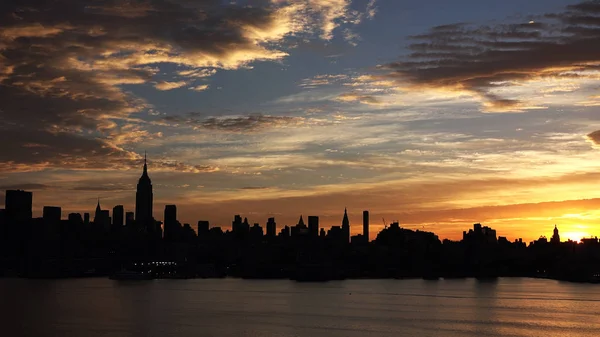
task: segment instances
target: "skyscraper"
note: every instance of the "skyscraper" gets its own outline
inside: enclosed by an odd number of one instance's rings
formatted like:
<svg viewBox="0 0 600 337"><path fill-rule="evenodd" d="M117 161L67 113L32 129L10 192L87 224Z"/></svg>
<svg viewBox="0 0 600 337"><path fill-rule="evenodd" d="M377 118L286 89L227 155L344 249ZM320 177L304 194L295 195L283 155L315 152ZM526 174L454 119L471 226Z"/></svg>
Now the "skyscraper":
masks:
<svg viewBox="0 0 600 337"><path fill-rule="evenodd" d="M318 237L319 235L319 217L317 216L308 216L308 227L309 235L312 237Z"/></svg>
<svg viewBox="0 0 600 337"><path fill-rule="evenodd" d="M32 219L32 192L29 192L21 190L7 190L5 197L5 216L8 221L26 221Z"/></svg>
<svg viewBox="0 0 600 337"><path fill-rule="evenodd" d="M276 235L276 226L275 217L274 219L273 217L268 219L266 227L267 231L267 236L270 237L275 237Z"/></svg>
<svg viewBox="0 0 600 337"><path fill-rule="evenodd" d="M176 236L177 228L177 210L176 205L166 205L164 212L164 240L174 240Z"/></svg>
<svg viewBox="0 0 600 337"><path fill-rule="evenodd" d="M59 223L61 219L62 213L61 207L49 206L44 206L43 209L43 218L45 223L48 224L57 224Z"/></svg>
<svg viewBox="0 0 600 337"><path fill-rule="evenodd" d="M344 216L342 222L342 226L341 226L344 238L344 239L346 243L350 241L350 226L348 217L347 213L347 209L345 208L344 212Z"/></svg>
<svg viewBox="0 0 600 337"><path fill-rule="evenodd" d="M365 210L364 212L363 210L363 239L366 241L364 242L369 242L369 211Z"/></svg>
<svg viewBox="0 0 600 337"><path fill-rule="evenodd" d="M123 226L124 224L124 209L123 205L118 205L113 208L112 222L113 226L114 227L118 228Z"/></svg>
<svg viewBox="0 0 600 337"><path fill-rule="evenodd" d="M135 212L126 212L125 217L125 225L128 226L132 226L133 223L135 218L134 213Z"/></svg>
<svg viewBox="0 0 600 337"><path fill-rule="evenodd" d="M204 220L200 220L197 224L198 228L197 229L197 233L198 237L203 237L207 235L210 229L210 226L209 221Z"/></svg>
<svg viewBox="0 0 600 337"><path fill-rule="evenodd" d="M139 226L144 226L152 232L154 228L153 219L153 199L152 184L147 171L147 160L145 154L144 161L143 172L141 177L140 177L137 185L135 213L136 221Z"/></svg>
<svg viewBox="0 0 600 337"><path fill-rule="evenodd" d="M97 224L101 222L102 215L101 214L102 209L101 208L100 203L98 198L97 205L97 206L95 210L94 220L93 220L95 224Z"/></svg>
<svg viewBox="0 0 600 337"><path fill-rule="evenodd" d="M556 225L553 231L553 235L551 239L551 242L556 244L559 243L560 243L560 238L559 231Z"/></svg>
<svg viewBox="0 0 600 337"><path fill-rule="evenodd" d="M99 199L97 205L95 212L94 219L94 228L99 231L107 230L110 224L110 215L108 210L102 210L100 204Z"/></svg>

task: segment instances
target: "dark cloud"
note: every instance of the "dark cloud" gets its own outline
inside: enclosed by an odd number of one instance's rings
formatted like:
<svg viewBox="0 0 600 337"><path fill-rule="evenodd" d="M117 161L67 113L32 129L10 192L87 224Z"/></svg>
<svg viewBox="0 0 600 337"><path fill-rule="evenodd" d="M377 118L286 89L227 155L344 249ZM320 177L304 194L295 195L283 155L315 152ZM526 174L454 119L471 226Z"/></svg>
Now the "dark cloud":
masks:
<svg viewBox="0 0 600 337"><path fill-rule="evenodd" d="M285 126L296 125L301 125L305 122L305 118L288 116L276 116L257 114L242 116L213 117L203 118L197 113L190 113L184 116L167 116L163 118L163 121L173 125L186 125L197 129L202 128L214 130L233 132L254 132L260 130Z"/></svg>
<svg viewBox="0 0 600 337"><path fill-rule="evenodd" d="M243 190L263 190L271 188L269 187L253 186L247 186L249 187L244 187L240 188Z"/></svg>
<svg viewBox="0 0 600 337"><path fill-rule="evenodd" d="M600 61L600 2L592 1L570 6L560 13L546 15L538 21L500 24L489 26L480 26L464 23L434 27L427 33L411 37L416 41L408 47L414 52L403 60L381 67L388 72L387 76L396 79L401 83L408 82L417 88L424 87L442 87L460 90L466 90L480 95L490 110L517 110L526 102L520 102L507 97L499 97L490 93L491 88L512 85L511 81L525 80L548 76L553 77L595 69Z"/></svg>
<svg viewBox="0 0 600 337"><path fill-rule="evenodd" d="M0 3L0 132L18 133L9 146L0 148L0 166L7 168L25 165L102 168L113 161L134 160L140 158L126 146L138 142L146 124L131 115L151 111L152 107L123 89L123 85L152 84L161 91L187 86L195 90L205 89L196 79L213 75L217 69L235 69L259 60L279 60L287 55L281 48L284 38L296 36L304 38L318 35L327 40L331 39L333 30L343 23L356 25L365 14L350 10L350 1L332 3L326 0L313 0L309 2L253 1L252 6L217 0L101 0L15 1L7 0ZM206 121L205 127L231 129L253 120L249 118L223 124L223 120ZM180 69L170 78L155 78L164 63L176 64ZM258 125L273 123L273 119L265 117L253 121ZM36 144L37 148L45 147L48 151L36 151L29 144ZM132 125L137 125L136 137L131 137Z"/></svg>
<svg viewBox="0 0 600 337"><path fill-rule="evenodd" d="M131 184L122 184L108 183L110 184L102 183L96 183L94 184L82 185L74 187L70 190L77 191L88 191L97 192L118 191L131 191L135 190L135 185Z"/></svg>
<svg viewBox="0 0 600 337"><path fill-rule="evenodd" d="M5 190L18 190L16 189L25 190L43 190L51 188L51 186L43 184L35 183L24 183L22 184L21 184L0 185L0 190L4 191Z"/></svg>
<svg viewBox="0 0 600 337"><path fill-rule="evenodd" d="M591 133L586 136L589 141L593 144L597 146L600 146L600 130L599 130Z"/></svg>
<svg viewBox="0 0 600 337"><path fill-rule="evenodd" d="M122 85L154 83L162 90L190 80L183 72L178 78L180 82L156 82L153 78L162 63L173 63L188 69L194 74L207 68L236 68L253 61L278 59L286 55L273 46L265 47L262 42L276 42L283 37L278 31L281 20L277 9L265 2L252 6L223 5L219 0L185 1L152 0L148 1L88 1L64 0L47 2L37 0L3 1L0 8L0 136L4 146L0 148L0 166L5 169L30 164L46 167L102 168L115 161L133 160L139 157L122 146L136 141L126 136L132 131L125 127L132 123L142 125L143 121L130 118L131 114L147 111L150 107L142 100L123 90ZM164 167L180 168L178 164L164 163Z"/></svg>

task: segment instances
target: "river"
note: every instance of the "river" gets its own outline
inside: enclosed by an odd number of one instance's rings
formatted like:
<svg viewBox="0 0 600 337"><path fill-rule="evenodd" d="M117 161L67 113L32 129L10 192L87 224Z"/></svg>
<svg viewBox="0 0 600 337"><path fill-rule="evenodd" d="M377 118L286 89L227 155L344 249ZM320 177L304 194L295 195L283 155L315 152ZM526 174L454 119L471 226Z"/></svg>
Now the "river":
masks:
<svg viewBox="0 0 600 337"><path fill-rule="evenodd" d="M431 281L423 280L352 280L321 283L300 283L283 280L200 279L184 280L117 281L101 278L56 280L0 279L0 300L3 336L59 336L63 337L126 336L187 336L310 337L333 336L542 336L600 336L600 285L569 283L543 279L503 278L490 282L465 279Z"/></svg>

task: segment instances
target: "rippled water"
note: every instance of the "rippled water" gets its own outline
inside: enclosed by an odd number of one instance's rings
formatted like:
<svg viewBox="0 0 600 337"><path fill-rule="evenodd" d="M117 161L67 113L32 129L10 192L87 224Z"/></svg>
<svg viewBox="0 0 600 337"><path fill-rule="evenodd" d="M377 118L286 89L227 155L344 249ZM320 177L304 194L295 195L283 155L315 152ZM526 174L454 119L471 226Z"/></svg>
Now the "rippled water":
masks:
<svg viewBox="0 0 600 337"><path fill-rule="evenodd" d="M0 283L1 323L6 336L262 336L558 336L600 336L600 285L576 284L537 279L500 279L494 282L482 282L472 279L428 281L422 280L357 280L322 283L299 283L282 280L265 281L228 279L196 280L113 281L108 279L40 280L2 279Z"/></svg>

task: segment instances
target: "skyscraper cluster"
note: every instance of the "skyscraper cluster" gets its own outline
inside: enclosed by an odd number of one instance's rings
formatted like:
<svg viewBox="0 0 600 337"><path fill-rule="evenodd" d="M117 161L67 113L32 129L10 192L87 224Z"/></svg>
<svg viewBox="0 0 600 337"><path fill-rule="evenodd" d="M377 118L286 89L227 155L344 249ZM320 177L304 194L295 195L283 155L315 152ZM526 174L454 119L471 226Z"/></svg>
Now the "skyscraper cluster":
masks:
<svg viewBox="0 0 600 337"><path fill-rule="evenodd" d="M196 228L178 221L177 205L166 204L162 223L153 218L153 190L145 156L142 174L137 184L135 212L126 212L122 204L114 206L112 210L103 209L99 198L94 213L69 213L65 220L59 206L43 206L42 218L32 218L33 193L21 190L6 191L5 209L0 211L0 274L30 277L55 277L98 275L136 275L142 273L143 278L156 277L213 277L226 275L253 278L291 278L297 280L323 280L353 277L440 277L543 275L563 279L587 280L590 275L600 274L600 241L596 238L583 239L581 243L560 241L559 229L555 226L550 242L544 236L527 246L520 238L511 243L505 237L497 237L496 230L478 223L463 233L463 241L440 240L434 233L403 228L396 222L384 227L371 242L369 210L362 211L362 233L352 236L347 208L342 214L339 225L322 229L318 215L300 216L296 225L279 227L274 217L266 219L265 229L258 223L251 224L247 218L235 214L230 229L212 226L205 220L198 221Z"/></svg>

